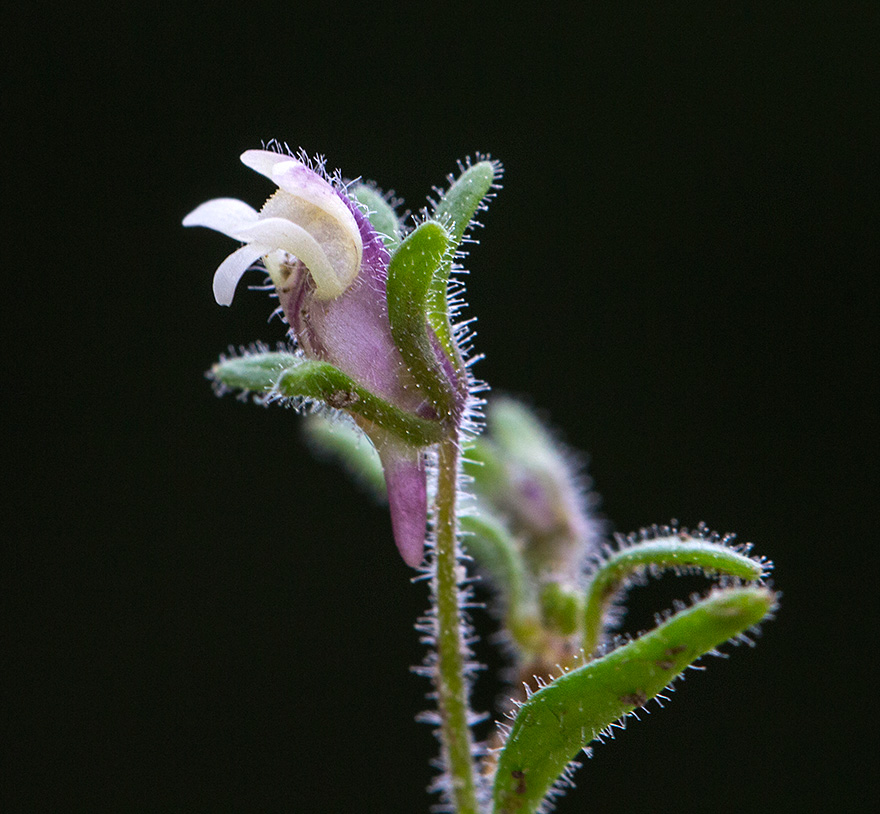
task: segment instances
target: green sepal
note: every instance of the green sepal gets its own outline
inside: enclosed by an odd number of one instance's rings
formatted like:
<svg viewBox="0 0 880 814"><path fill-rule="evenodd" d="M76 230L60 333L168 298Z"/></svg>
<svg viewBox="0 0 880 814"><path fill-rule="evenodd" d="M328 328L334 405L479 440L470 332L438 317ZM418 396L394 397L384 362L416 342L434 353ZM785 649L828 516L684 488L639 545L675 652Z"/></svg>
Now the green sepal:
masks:
<svg viewBox="0 0 880 814"><path fill-rule="evenodd" d="M498 165L492 161L484 160L470 166L453 182L449 189L439 200L434 210L433 217L447 227L454 247L458 246L481 204L495 182L498 171Z"/></svg>
<svg viewBox="0 0 880 814"><path fill-rule="evenodd" d="M644 568L665 569L696 569L708 576L722 575L748 581L758 580L766 576L769 564L749 557L727 546L688 536L679 533L637 543L612 554L599 567L589 583L583 617L584 621L582 647L585 654L589 657L601 642L604 615L606 607L624 585L627 578Z"/></svg>
<svg viewBox="0 0 880 814"><path fill-rule="evenodd" d="M320 414L306 416L302 426L309 442L314 448L317 455L326 455L336 459L355 480L364 487L378 500L387 501L387 492L384 472L378 453L369 438L353 422L329 419Z"/></svg>
<svg viewBox="0 0 880 814"><path fill-rule="evenodd" d="M348 189L348 194L367 209L367 216L372 226L380 235L389 251L393 251L400 242L402 229L400 221L394 209L376 188L359 182Z"/></svg>
<svg viewBox="0 0 880 814"><path fill-rule="evenodd" d="M345 373L329 363L304 359L287 353L257 353L221 361L214 365L210 373L211 378L224 386L258 393L275 394L287 398L301 398L319 401L331 407L358 415L395 434L413 446L424 446L437 442L441 437L441 425L437 422L423 419L406 412L386 401L360 385Z"/></svg>
<svg viewBox="0 0 880 814"><path fill-rule="evenodd" d="M410 371L439 414L444 417L450 414L452 407L452 394L448 380L438 361L428 332L427 293L436 269L443 261L449 249L449 235L445 228L437 222L430 221L422 224L409 234L393 254L388 268L387 289L388 313L392 336Z"/></svg>
<svg viewBox="0 0 880 814"><path fill-rule="evenodd" d="M657 695L690 664L709 651L760 622L774 606L774 594L761 586L716 591L689 608L678 613L654 630L607 655L565 674L534 694L521 706L499 757L493 792L495 814L528 814L536 810L552 785L578 753L612 724Z"/></svg>
<svg viewBox="0 0 880 814"><path fill-rule="evenodd" d="M452 184L449 189L438 201L433 213L433 218L446 226L449 232L452 251L457 248L477 211L498 177L499 165L490 161L480 161L466 169ZM455 351L450 329L447 300L447 288L452 265L451 254L437 270L428 293L428 319L439 340L451 358L455 358Z"/></svg>

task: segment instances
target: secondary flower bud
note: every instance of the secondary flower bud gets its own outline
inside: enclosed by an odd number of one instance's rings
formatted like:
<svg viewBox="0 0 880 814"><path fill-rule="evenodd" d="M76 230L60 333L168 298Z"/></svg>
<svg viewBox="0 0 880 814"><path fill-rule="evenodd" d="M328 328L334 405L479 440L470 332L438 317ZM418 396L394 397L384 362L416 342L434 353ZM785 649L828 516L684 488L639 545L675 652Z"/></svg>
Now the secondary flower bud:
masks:
<svg viewBox="0 0 880 814"><path fill-rule="evenodd" d="M500 398L492 401L487 412L490 435L479 438L471 455L481 464L472 468L476 491L499 513L508 519L513 530L525 540L525 555L537 572L547 572L575 583L584 560L596 550L601 530L589 513L584 481L579 476L570 458L534 414L523 405L510 399Z"/></svg>

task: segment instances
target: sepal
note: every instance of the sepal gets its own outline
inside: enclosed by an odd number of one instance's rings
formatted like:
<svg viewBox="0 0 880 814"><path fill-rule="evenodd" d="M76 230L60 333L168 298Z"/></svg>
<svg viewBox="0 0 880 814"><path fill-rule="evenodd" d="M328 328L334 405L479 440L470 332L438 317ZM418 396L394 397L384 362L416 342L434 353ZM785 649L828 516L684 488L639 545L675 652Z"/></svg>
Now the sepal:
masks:
<svg viewBox="0 0 880 814"><path fill-rule="evenodd" d="M429 221L422 224L406 237L392 256L388 267L387 290L388 315L392 336L410 371L440 416L444 419L454 413L454 385L438 356L428 331L427 293L436 270L441 264L449 249L449 234L438 222Z"/></svg>
<svg viewBox="0 0 880 814"><path fill-rule="evenodd" d="M447 225L454 248L459 245L478 211L483 205L491 190L496 187L502 172L500 163L492 160L482 160L466 168L439 199L433 211L433 218Z"/></svg>
<svg viewBox="0 0 880 814"><path fill-rule="evenodd" d="M484 207L492 189L497 188L502 172L502 167L498 161L483 160L466 168L459 177L452 182L449 188L439 199L433 209L432 218L447 226L453 252L458 248L479 209ZM436 271L428 293L429 323L449 355L454 355L454 344L450 330L447 294L453 256L451 252Z"/></svg>

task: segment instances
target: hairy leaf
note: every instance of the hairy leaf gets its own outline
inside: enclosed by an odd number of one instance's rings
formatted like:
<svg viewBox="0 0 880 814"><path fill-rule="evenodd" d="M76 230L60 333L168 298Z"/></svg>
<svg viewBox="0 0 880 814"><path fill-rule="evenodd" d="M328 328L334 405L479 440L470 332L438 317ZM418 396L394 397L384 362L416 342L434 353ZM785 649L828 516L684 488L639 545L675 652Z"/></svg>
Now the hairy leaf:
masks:
<svg viewBox="0 0 880 814"><path fill-rule="evenodd" d="M427 293L435 272L449 249L449 236L445 228L436 222L430 221L422 224L407 236L392 256L388 269L387 290L388 312L392 335L411 372L441 415L449 414L452 406L452 395L449 382L441 367L428 333L427 309Z"/></svg>
<svg viewBox="0 0 880 814"><path fill-rule="evenodd" d="M424 446L438 441L441 436L441 428L438 422L423 419L406 412L386 401L360 385L342 371L327 362L306 360L291 354L279 353L257 353L217 362L209 374L215 381L227 387L266 394L275 394L287 398L301 398L319 401L333 408L342 409L361 416L390 431L414 446Z"/></svg>
<svg viewBox="0 0 880 814"><path fill-rule="evenodd" d="M745 587L716 591L689 608L678 613L657 628L604 657L567 673L532 695L521 707L499 757L493 792L495 814L528 814L535 811L553 784L580 751L610 725L656 696L689 665L702 655L761 621L774 606L774 595L764 587Z"/></svg>
<svg viewBox="0 0 880 814"><path fill-rule="evenodd" d="M706 575L724 575L748 581L758 580L765 576L770 564L749 557L728 546L691 536L682 531L633 544L609 556L600 566L590 581L584 613L584 623L582 649L588 657L601 642L603 618L606 607L633 574L648 568L659 569L698 570Z"/></svg>
<svg viewBox="0 0 880 814"><path fill-rule="evenodd" d="M461 242L476 213L483 203L501 173L500 164L492 161L480 161L466 169L452 184L448 190L438 201L432 217L446 226L449 232L451 248L455 250ZM451 255L437 269L428 294L428 318L433 329L450 356L454 356L453 344L449 329L447 289L452 262Z"/></svg>

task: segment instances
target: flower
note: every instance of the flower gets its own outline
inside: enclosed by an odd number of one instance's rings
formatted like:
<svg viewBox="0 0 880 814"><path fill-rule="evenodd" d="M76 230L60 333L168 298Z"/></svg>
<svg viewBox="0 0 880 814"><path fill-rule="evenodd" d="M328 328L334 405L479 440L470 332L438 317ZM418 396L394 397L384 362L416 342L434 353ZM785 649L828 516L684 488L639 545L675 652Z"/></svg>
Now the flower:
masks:
<svg viewBox="0 0 880 814"><path fill-rule="evenodd" d="M326 300L340 296L353 282L358 273L363 253L363 241L353 214L336 190L320 175L291 157L264 150L248 150L240 157L243 163L276 183L279 188L259 212L240 200L228 198L213 199L199 206L184 219L183 226L205 226L242 241L247 244L229 256L216 271L214 279L214 295L220 305L230 305L238 282L245 271L259 258L268 257L266 267L277 287L283 286L285 255L297 256L307 266L314 282L317 297Z"/></svg>
<svg viewBox="0 0 880 814"><path fill-rule="evenodd" d="M205 202L184 218L183 226L205 226L245 243L222 262L214 274L214 294L218 304L229 305L242 275L260 259L273 283L293 338L306 357L331 363L372 392L401 409L428 420L437 414L418 386L392 338L386 299L386 282L390 256L383 241L359 206L324 176L293 157L266 150L249 150L240 157L243 163L273 181L278 187L259 212L240 200L222 197ZM406 563L415 567L422 562L427 509L424 452L362 417L353 416L378 450L385 472L395 542Z"/></svg>

